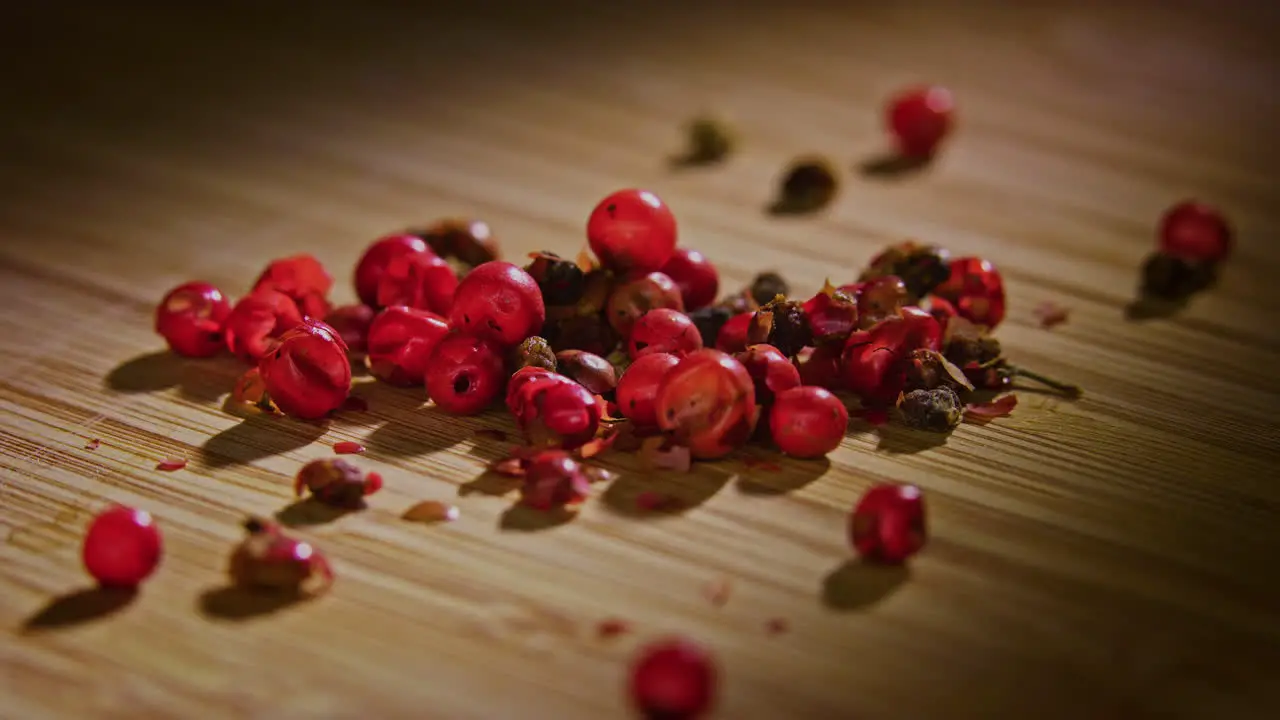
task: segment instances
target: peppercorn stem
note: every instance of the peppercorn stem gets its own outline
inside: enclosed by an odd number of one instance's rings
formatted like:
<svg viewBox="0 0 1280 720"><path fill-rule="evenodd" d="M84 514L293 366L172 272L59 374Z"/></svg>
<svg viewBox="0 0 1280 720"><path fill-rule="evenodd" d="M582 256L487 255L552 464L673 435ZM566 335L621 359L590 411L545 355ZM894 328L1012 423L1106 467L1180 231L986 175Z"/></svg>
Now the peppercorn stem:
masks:
<svg viewBox="0 0 1280 720"><path fill-rule="evenodd" d="M1039 373L1017 366L1008 365L1006 369L1012 377L1023 377L1040 383L1048 387L1073 397L1077 397L1083 394L1082 388L1077 385L1063 382L1048 377Z"/></svg>

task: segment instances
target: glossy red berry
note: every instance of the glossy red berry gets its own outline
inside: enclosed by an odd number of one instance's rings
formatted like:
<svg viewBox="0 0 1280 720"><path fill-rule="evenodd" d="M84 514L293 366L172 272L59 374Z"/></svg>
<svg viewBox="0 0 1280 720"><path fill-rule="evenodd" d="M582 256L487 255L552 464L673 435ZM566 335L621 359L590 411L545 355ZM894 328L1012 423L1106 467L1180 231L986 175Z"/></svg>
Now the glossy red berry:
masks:
<svg viewBox="0 0 1280 720"><path fill-rule="evenodd" d="M318 419L339 408L350 393L352 374L345 344L332 328L320 321L309 319L282 335L274 350L259 362L259 371L269 397L282 412L303 419Z"/></svg>
<svg viewBox="0 0 1280 720"><path fill-rule="evenodd" d="M150 514L144 511L122 506L114 506L98 514L90 524L84 539L82 557L86 569L101 585L111 587L135 587L152 574L160 562L162 554L162 537Z"/></svg>
<svg viewBox="0 0 1280 720"><path fill-rule="evenodd" d="M859 500L852 513L849 527L850 539L855 549L868 560L894 564L902 563L921 549L927 541L925 504L918 486L902 484L877 484L868 489Z"/></svg>
<svg viewBox="0 0 1280 720"><path fill-rule="evenodd" d="M754 430L759 415L752 378L740 362L733 357L717 350L705 349L694 352L682 359L662 379L655 402L657 418L660 428L671 433L678 444L688 447L693 458L714 459L726 455L746 443Z"/></svg>
<svg viewBox="0 0 1280 720"><path fill-rule="evenodd" d="M278 524L255 518L243 524L248 536L232 551L227 571L234 586L256 590L269 590L294 594L326 589L333 583L333 573L324 555L311 544L287 536Z"/></svg>
<svg viewBox="0 0 1280 720"><path fill-rule="evenodd" d="M443 410L454 415L469 415L478 413L487 408L502 391L505 377L502 350L492 341L455 332L450 333L439 341L426 366L425 381L428 396Z"/></svg>
<svg viewBox="0 0 1280 720"><path fill-rule="evenodd" d="M954 305L949 301L934 295L928 295L921 300L919 304L920 308L934 317L944 331L952 318L959 315Z"/></svg>
<svg viewBox="0 0 1280 720"><path fill-rule="evenodd" d="M649 311L662 308L683 311L684 307L679 289L669 277L659 272L652 272L621 283L615 287L608 300L606 308L607 317L610 324L623 339L628 337L635 322Z"/></svg>
<svg viewBox="0 0 1280 720"><path fill-rule="evenodd" d="M569 453L559 450L547 450L536 453L528 462L520 494L520 504L542 511L560 510L578 505L590 495L591 483L582 466Z"/></svg>
<svg viewBox="0 0 1280 720"><path fill-rule="evenodd" d="M659 308L647 312L634 323L628 341L628 353L633 359L645 354L656 352L667 353L682 357L693 351L702 349L702 338L694 322L685 314L679 311L665 308Z"/></svg>
<svg viewBox="0 0 1280 720"><path fill-rule="evenodd" d="M449 331L448 325L442 317L428 311L399 306L384 308L374 319L369 330L367 363L371 373L380 380L399 386L422 386L427 365L436 347Z"/></svg>
<svg viewBox="0 0 1280 720"><path fill-rule="evenodd" d="M620 413L631 421L633 425L639 428L652 428L658 425L655 402L661 384L666 374L681 361L673 355L662 353L654 353L640 357L627 368L619 380L616 392L616 401Z"/></svg>
<svg viewBox="0 0 1280 720"><path fill-rule="evenodd" d="M223 325L232 308L230 303L215 286L202 282L189 282L172 289L155 309L155 331L164 337L171 350L177 354L192 357L209 357L215 355L224 346L223 335Z"/></svg>
<svg viewBox="0 0 1280 720"><path fill-rule="evenodd" d="M887 111L886 122L901 155L913 158L927 158L932 156L952 129L955 106L952 94L946 89L935 85L909 89L891 100Z"/></svg>
<svg viewBox="0 0 1280 720"><path fill-rule="evenodd" d="M492 340L503 347L511 347L531 336L538 335L546 319L546 311L541 292L536 282L526 271L511 263L500 261L492 261L478 266L469 273L458 287L453 306L448 316L451 327L461 333Z"/></svg>
<svg viewBox="0 0 1280 720"><path fill-rule="evenodd" d="M767 344L757 344L749 347L735 356L751 376L754 384L756 402L763 406L770 406L777 394L801 385L800 373L795 364L776 348Z"/></svg>
<svg viewBox="0 0 1280 720"><path fill-rule="evenodd" d="M271 289L283 293L291 298L305 317L321 319L328 314L329 308L327 296L333 284L333 278L318 259L308 254L300 254L272 261L255 282L253 290Z"/></svg>
<svg viewBox="0 0 1280 720"><path fill-rule="evenodd" d="M717 335L716 344L716 349L728 353L736 353L744 351L748 345L748 334L755 312L743 312L731 318L722 326Z"/></svg>
<svg viewBox="0 0 1280 720"><path fill-rule="evenodd" d="M353 304L336 307L323 320L334 330L347 346L352 353L366 353L369 330L376 313L372 307L362 304Z"/></svg>
<svg viewBox="0 0 1280 720"><path fill-rule="evenodd" d="M934 294L952 303L958 315L974 323L993 329L1003 320L1006 308L1005 292L1001 275L994 265L988 261L977 257L965 257L953 260L950 265L951 272L949 279L935 289Z"/></svg>
<svg viewBox="0 0 1280 720"><path fill-rule="evenodd" d="M842 345L823 345L822 346L806 348L799 353L795 361L802 384L819 386L832 390L838 390L843 388L841 365Z"/></svg>
<svg viewBox="0 0 1280 720"><path fill-rule="evenodd" d="M815 386L799 386L779 393L770 412L770 430L774 442L783 453L798 458L821 458L839 447L848 426L848 411L840 400L828 390Z"/></svg>
<svg viewBox="0 0 1280 720"><path fill-rule="evenodd" d="M526 366L513 373L507 382L505 400L505 404L511 412L515 413L520 392L524 385L537 378L556 374L552 371L539 366Z"/></svg>
<svg viewBox="0 0 1280 720"><path fill-rule="evenodd" d="M903 279L892 275L879 277L855 284L854 296L860 313L859 327L866 329L884 319L898 315L908 299L908 290Z"/></svg>
<svg viewBox="0 0 1280 720"><path fill-rule="evenodd" d="M245 361L256 363L273 348L276 338L303 321L303 315L296 304L288 295L272 290L257 290L242 298L234 307L225 320L223 330L228 349Z"/></svg>
<svg viewBox="0 0 1280 720"><path fill-rule="evenodd" d="M1159 230L1159 249L1166 254L1188 261L1206 263L1215 263L1227 259L1233 248L1233 230L1219 209L1193 200L1185 200L1168 209L1161 220Z"/></svg>
<svg viewBox="0 0 1280 720"><path fill-rule="evenodd" d="M668 207L655 193L637 189L628 189L618 191L606 197L593 209L587 224L587 236L590 247L606 269L625 274L657 271L667 263L675 250L677 241L676 219Z"/></svg>
<svg viewBox="0 0 1280 720"><path fill-rule="evenodd" d="M630 672L629 692L634 705L641 715L652 720L694 720L705 716L712 711L717 700L718 670L715 662L708 652L698 645L682 638L668 638L653 643L641 649L633 662Z"/></svg>
<svg viewBox="0 0 1280 720"><path fill-rule="evenodd" d="M526 439L531 445L572 449L580 446L594 438L604 414L604 408L597 398L579 384L559 374L548 373L523 382L509 407Z"/></svg>
<svg viewBox="0 0 1280 720"><path fill-rule="evenodd" d="M449 313L459 284L456 272L442 258L429 251L406 253L393 257L387 264L379 284L377 294L377 306L382 307L401 305L426 310L442 315Z"/></svg>
<svg viewBox="0 0 1280 720"><path fill-rule="evenodd" d="M815 344L842 342L858 325L860 309L853 295L841 289L835 288L828 282L823 289L803 304L803 315Z"/></svg>
<svg viewBox="0 0 1280 720"><path fill-rule="evenodd" d="M845 388L858 394L866 404L881 406L893 403L905 385L905 358L914 350L922 349L936 351L940 349L942 330L937 321L928 313L912 306L902 309L900 316L888 318L876 324L872 329L855 332L849 337L841 357L842 383Z"/></svg>
<svg viewBox="0 0 1280 720"><path fill-rule="evenodd" d="M689 312L711 305L716 299L719 288L719 278L717 269L701 252L687 248L677 248L660 271L672 279L680 290L685 311Z"/></svg>
<svg viewBox="0 0 1280 720"><path fill-rule="evenodd" d="M400 256L427 251L427 243L420 237L409 234L395 234L383 237L370 244L358 262L354 276L354 282L357 295L364 304L379 308L378 299L379 286L390 262Z"/></svg>

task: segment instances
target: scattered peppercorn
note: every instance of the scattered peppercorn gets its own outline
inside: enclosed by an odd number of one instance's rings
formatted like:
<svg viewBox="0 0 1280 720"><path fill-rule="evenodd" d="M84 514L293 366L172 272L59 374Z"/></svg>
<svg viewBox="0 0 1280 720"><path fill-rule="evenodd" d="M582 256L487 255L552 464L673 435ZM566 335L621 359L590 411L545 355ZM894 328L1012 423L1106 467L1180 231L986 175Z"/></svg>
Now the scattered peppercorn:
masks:
<svg viewBox="0 0 1280 720"><path fill-rule="evenodd" d="M380 478L370 483L370 477L353 464L341 459L326 458L310 461L300 469L295 479L295 494L302 495L304 490L308 491L319 501L332 506L344 508L358 508L362 506L364 497L381 489Z"/></svg>
<svg viewBox="0 0 1280 720"><path fill-rule="evenodd" d="M900 277L907 292L906 303L915 304L947 280L950 274L950 253L941 247L919 243L915 241L906 241L888 247L874 258L859 278L860 283L888 276Z"/></svg>
<svg viewBox="0 0 1280 720"><path fill-rule="evenodd" d="M930 390L940 387L948 387L958 394L973 389L972 383L967 379L962 369L949 361L939 352L927 349L917 349L908 354L905 369L905 391Z"/></svg>
<svg viewBox="0 0 1280 720"><path fill-rule="evenodd" d="M688 138L686 151L680 159L683 163L692 165L717 163L727 157L733 150L736 144L732 129L724 122L712 117L699 117L691 121L686 128Z"/></svg>
<svg viewBox="0 0 1280 720"><path fill-rule="evenodd" d="M824 158L814 156L801 158L793 162L787 169L782 180L777 200L774 205L774 211L781 213L803 213L817 210L829 204L836 195L838 188L838 182L833 166Z"/></svg>
<svg viewBox="0 0 1280 720"><path fill-rule="evenodd" d="M756 313L756 319L748 335L748 343L767 342L789 357L794 357L803 349L814 344L813 332L810 326L802 303L784 299L776 299L761 307ZM767 333L764 338L758 338L759 328L767 328Z"/></svg>
<svg viewBox="0 0 1280 720"><path fill-rule="evenodd" d="M929 390L913 390L905 394L899 403L899 407L908 425L912 427L938 432L946 432L957 426L962 418L963 406L956 392L949 385L942 385Z"/></svg>
<svg viewBox="0 0 1280 720"><path fill-rule="evenodd" d="M524 340L512 350L510 364L512 371L531 366L544 368L554 372L557 368L556 355L547 340L539 336L531 336Z"/></svg>

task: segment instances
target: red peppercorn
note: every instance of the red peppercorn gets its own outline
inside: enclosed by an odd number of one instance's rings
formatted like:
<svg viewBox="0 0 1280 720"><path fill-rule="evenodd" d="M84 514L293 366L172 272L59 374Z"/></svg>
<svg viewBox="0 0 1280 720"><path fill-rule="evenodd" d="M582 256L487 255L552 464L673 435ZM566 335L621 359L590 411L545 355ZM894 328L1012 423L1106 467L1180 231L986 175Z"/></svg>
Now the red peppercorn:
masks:
<svg viewBox="0 0 1280 720"><path fill-rule="evenodd" d="M834 288L828 281L821 291L803 304L803 314L815 344L834 342L842 342L858 325L860 308L853 295L841 289Z"/></svg>
<svg viewBox="0 0 1280 720"><path fill-rule="evenodd" d="M505 399L505 404L512 413L516 413L517 401L520 392L524 385L540 377L554 374L551 370L538 366L526 366L514 372L508 381Z"/></svg>
<svg viewBox="0 0 1280 720"><path fill-rule="evenodd" d="M1233 230L1219 209L1193 200L1185 200L1171 207L1162 217L1159 229L1159 249L1166 254L1193 262L1216 263L1226 259L1233 249Z"/></svg>
<svg viewBox="0 0 1280 720"><path fill-rule="evenodd" d="M235 586L250 589L279 591L297 595L308 590L309 581L317 577L320 581L315 590L327 589L333 583L333 573L325 557L312 545L287 536L277 524L253 517L244 524L247 536L234 550L229 560L228 573Z"/></svg>
<svg viewBox="0 0 1280 720"><path fill-rule="evenodd" d="M848 426L848 411L840 400L826 389L815 386L800 386L779 393L770 412L770 426L772 438L782 452L793 457L802 458L816 458L824 456L839 447Z"/></svg>
<svg viewBox="0 0 1280 720"><path fill-rule="evenodd" d="M539 452L531 458L526 467L526 471L520 494L520 504L542 511L558 510L578 505L590 495L591 483L581 464L566 452L558 450L548 450Z"/></svg>
<svg viewBox="0 0 1280 720"><path fill-rule="evenodd" d="M162 554L162 537L150 514L144 511L122 506L113 506L99 513L90 524L83 542L82 557L85 568L100 585L110 587L135 587L152 574L160 562Z"/></svg>
<svg viewBox="0 0 1280 720"><path fill-rule="evenodd" d="M693 311L710 305L715 301L719 287L719 276L715 266L699 251L686 248L676 248L670 258L660 271L672 279L679 289L685 311Z"/></svg>
<svg viewBox="0 0 1280 720"><path fill-rule="evenodd" d="M456 273L444 260L428 250L397 255L388 262L379 284L377 294L377 306L382 307L401 305L426 310L443 315L449 312L459 285Z"/></svg>
<svg viewBox="0 0 1280 720"><path fill-rule="evenodd" d="M652 272L621 283L615 288L609 297L606 310L609 323L621 337L627 338L630 334L635 322L649 311L662 308L683 311L684 307L679 289L669 277L659 272Z"/></svg>
<svg viewBox="0 0 1280 720"><path fill-rule="evenodd" d="M886 117L888 127L901 154L911 158L928 158L934 155L940 144L950 132L953 124L954 102L952 95L947 89L936 86L910 88L890 101Z"/></svg>
<svg viewBox="0 0 1280 720"><path fill-rule="evenodd" d="M736 315L723 325L717 336L716 343L716 349L728 353L736 353L744 351L748 344L748 333L755 314L753 310Z"/></svg>
<svg viewBox="0 0 1280 720"><path fill-rule="evenodd" d="M657 271L667 263L675 250L677 241L676 220L670 209L657 195L644 190L628 189L618 191L606 197L593 210L587 222L587 236L590 247L605 268L621 274Z"/></svg>
<svg viewBox="0 0 1280 720"><path fill-rule="evenodd" d="M655 403L659 388L667 372L677 365L681 360L673 355L662 353L654 353L639 357L625 370L618 383L616 394L616 402L620 413L627 418L638 428L655 428L658 424Z"/></svg>
<svg viewBox="0 0 1280 720"><path fill-rule="evenodd" d="M318 419L341 407L351 388L351 369L347 356L347 347L332 328L320 321L309 319L282 335L274 351L263 357L259 364L260 373L269 397L282 412L303 419Z"/></svg>
<svg viewBox="0 0 1280 720"><path fill-rule="evenodd" d="M422 386L427 365L437 345L448 334L449 327L443 318L428 311L399 306L385 308L376 316L369 330L367 363L371 373L380 380L398 386Z"/></svg>
<svg viewBox="0 0 1280 720"><path fill-rule="evenodd" d="M530 336L538 335L546 319L546 311L541 292L535 280L521 268L508 262L492 261L478 266L467 275L459 286L448 318L451 327L462 333L491 340L503 347L515 346Z"/></svg>
<svg viewBox="0 0 1280 720"><path fill-rule="evenodd" d="M324 320L338 335L353 353L366 353L369 330L376 313L372 307L362 304L352 304L338 307L330 311Z"/></svg>
<svg viewBox="0 0 1280 720"><path fill-rule="evenodd" d="M755 403L754 384L750 375L738 360L718 350L705 349L689 354L663 376L655 402L659 427L672 433L677 443L688 447L694 458L711 459L722 457L746 443L754 429L759 411Z"/></svg>
<svg viewBox="0 0 1280 720"><path fill-rule="evenodd" d="M670 638L657 641L641 649L631 667L629 688L632 702L644 717L653 719L678 720L692 720L704 716L712 710L717 700L718 671L714 660L703 648L686 639Z"/></svg>
<svg viewBox="0 0 1280 720"><path fill-rule="evenodd" d="M864 402L873 405L885 405L893 403L905 385L905 361L908 354L917 349L938 350L941 343L941 328L932 316L915 306L902 309L902 315L884 320L871 329L853 333L847 342L841 358L842 382L846 388L860 395Z"/></svg>
<svg viewBox="0 0 1280 720"><path fill-rule="evenodd" d="M693 351L702 349L702 339L694 322L685 314L677 310L658 308L645 313L633 325L628 342L628 353L633 359L645 354L656 352L668 353L682 357Z"/></svg>
<svg viewBox="0 0 1280 720"><path fill-rule="evenodd" d="M975 257L957 258L950 263L951 273L947 281L937 287L934 294L952 303L958 315L975 323L994 329L1002 320L1005 314L1005 293L1001 274L990 261Z"/></svg>
<svg viewBox="0 0 1280 720"><path fill-rule="evenodd" d="M837 345L822 345L822 346L806 348L799 353L795 361L802 384L824 387L830 390L838 390L843 388L841 365L842 346Z"/></svg>
<svg viewBox="0 0 1280 720"><path fill-rule="evenodd" d="M273 290L265 289L252 292L241 299L233 308L225 320L223 330L228 349L245 361L255 363L272 349L276 338L303 321L303 315L294 301L285 294Z"/></svg>
<svg viewBox="0 0 1280 720"><path fill-rule="evenodd" d="M777 394L801 385L800 373L796 366L776 348L767 344L759 344L750 346L735 356L748 372L754 382L756 402L766 407L772 404Z"/></svg>
<svg viewBox="0 0 1280 720"><path fill-rule="evenodd" d="M860 313L859 328L868 329L881 320L898 315L908 298L908 290L903 280L899 277L890 275L875 278L855 284L854 296Z"/></svg>
<svg viewBox="0 0 1280 720"><path fill-rule="evenodd" d="M457 415L469 415L478 413L488 407L503 389L505 373L502 351L493 341L462 334L455 332L450 333L439 341L426 366L425 382L428 395L443 411Z"/></svg>
<svg viewBox="0 0 1280 720"><path fill-rule="evenodd" d="M306 489L319 501L335 507L353 509L363 507L363 498L376 492L381 488L381 478L373 473L367 475L354 465L341 459L319 459L307 463L299 471L295 479L295 494L300 497Z"/></svg>
<svg viewBox="0 0 1280 720"><path fill-rule="evenodd" d="M255 282L253 290L271 289L282 293L293 299L304 316L320 319L326 316L329 310L327 296L333 284L333 279L318 259L308 254L300 254L272 261Z"/></svg>
<svg viewBox="0 0 1280 720"><path fill-rule="evenodd" d="M929 295L922 299L919 305L920 308L934 317L944 332L951 318L958 316L955 306L949 301L934 295Z"/></svg>
<svg viewBox="0 0 1280 720"><path fill-rule="evenodd" d="M924 499L918 487L904 484L879 484L871 487L864 493L851 514L849 528L851 543L861 555L869 560L893 564L902 563L921 549L927 540Z"/></svg>
<svg viewBox="0 0 1280 720"><path fill-rule="evenodd" d="M370 244L358 262L355 270L354 281L356 291L362 303L378 308L378 297L379 287L388 266L393 259L405 255L427 251L428 247L425 241L419 237L409 234L393 234L379 239Z"/></svg>
<svg viewBox="0 0 1280 720"><path fill-rule="evenodd" d="M231 304L215 286L203 282L189 282L170 290L155 310L155 331L163 337L173 352L190 357L209 357L214 355L223 347L223 325L231 310Z"/></svg>
<svg viewBox="0 0 1280 720"><path fill-rule="evenodd" d="M576 382L556 373L547 373L524 382L518 391L510 408L526 440L532 445L572 449L581 446L594 438L604 413L604 408L597 398Z"/></svg>

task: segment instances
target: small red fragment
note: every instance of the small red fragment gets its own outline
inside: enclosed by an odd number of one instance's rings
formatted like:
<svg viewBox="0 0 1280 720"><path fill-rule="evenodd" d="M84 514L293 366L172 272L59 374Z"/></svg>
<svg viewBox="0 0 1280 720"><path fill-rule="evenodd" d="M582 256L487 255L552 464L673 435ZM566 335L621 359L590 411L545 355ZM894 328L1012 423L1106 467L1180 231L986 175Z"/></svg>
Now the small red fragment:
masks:
<svg viewBox="0 0 1280 720"><path fill-rule="evenodd" d="M375 471L371 471L366 474L364 494L367 496L375 493L382 489L384 483L382 475Z"/></svg>
<svg viewBox="0 0 1280 720"><path fill-rule="evenodd" d="M166 458L156 465L157 470L169 472L180 470L187 466L188 460L181 458Z"/></svg>
<svg viewBox="0 0 1280 720"><path fill-rule="evenodd" d="M426 523L439 523L455 521L460 517L460 511L456 506L433 500L426 500L418 503L407 509L401 516L404 520Z"/></svg>
<svg viewBox="0 0 1280 720"><path fill-rule="evenodd" d="M765 626L767 632L771 635L776 635L786 633L790 628L789 622L784 618L776 617L768 620Z"/></svg>
<svg viewBox="0 0 1280 720"><path fill-rule="evenodd" d="M352 441L341 441L333 444L333 449L336 454L363 454L367 449L362 444Z"/></svg>
<svg viewBox="0 0 1280 720"><path fill-rule="evenodd" d="M1050 301L1039 303L1033 310L1033 314L1039 322L1041 327L1047 329L1067 321L1069 317L1069 309Z"/></svg>
<svg viewBox="0 0 1280 720"><path fill-rule="evenodd" d="M728 601L731 594L732 586L729 578L721 578L707 585L704 591L705 596L711 603L717 607L723 607Z"/></svg>
<svg viewBox="0 0 1280 720"><path fill-rule="evenodd" d="M597 633L600 638L607 639L619 636L628 632L631 630L630 624L623 620L615 618L603 620L597 625Z"/></svg>
<svg viewBox="0 0 1280 720"><path fill-rule="evenodd" d="M985 422L997 418L1010 416L1018 402L1016 394L1006 394L988 403L968 404L965 408L965 419L980 422Z"/></svg>
<svg viewBox="0 0 1280 720"><path fill-rule="evenodd" d="M477 438L481 438L504 442L508 439L507 433L498 429L486 428L476 429L474 436Z"/></svg>
<svg viewBox="0 0 1280 720"><path fill-rule="evenodd" d="M94 450L98 449L101 445L101 440L95 438L88 441L84 447L88 450Z"/></svg>
<svg viewBox="0 0 1280 720"><path fill-rule="evenodd" d="M669 444L668 439L660 435L643 439L640 449L641 462L650 468L687 472L692 468L692 456L689 448L685 446Z"/></svg>

